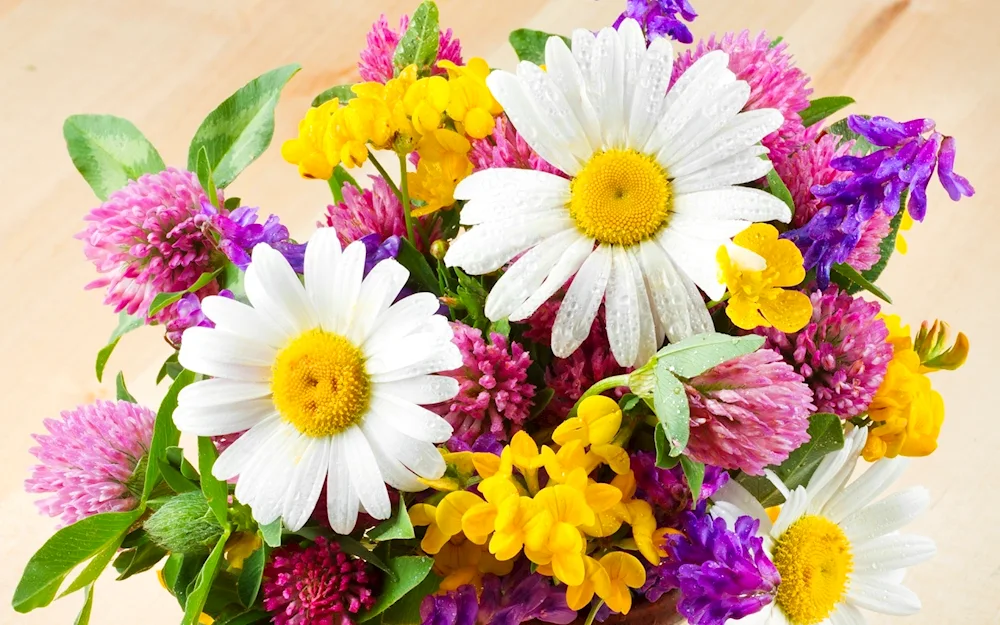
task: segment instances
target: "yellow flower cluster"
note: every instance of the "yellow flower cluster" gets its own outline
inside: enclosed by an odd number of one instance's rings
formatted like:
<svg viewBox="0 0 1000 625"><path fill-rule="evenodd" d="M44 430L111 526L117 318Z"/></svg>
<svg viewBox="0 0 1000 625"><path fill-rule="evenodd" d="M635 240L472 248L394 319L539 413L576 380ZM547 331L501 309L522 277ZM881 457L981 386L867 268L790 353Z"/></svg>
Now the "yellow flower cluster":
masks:
<svg viewBox="0 0 1000 625"><path fill-rule="evenodd" d="M944 418L944 404L941 395L933 389L926 373L943 368L956 368L963 363L968 352L968 340L960 333L954 347L947 348L947 325L936 322L931 328L925 323L921 329L916 347L911 339L909 326L902 326L899 316L888 315L883 317L889 330L888 341L893 345L894 353L883 382L877 391L869 408L869 417L873 422L863 454L866 460L873 462L884 457L909 456L927 456L937 448L937 441Z"/></svg>
<svg viewBox="0 0 1000 625"><path fill-rule="evenodd" d="M622 413L615 401L597 395L582 402L577 416L564 422L553 433L554 446L538 446L528 434L519 431L499 457L488 454L449 455L461 464L472 465L480 478L478 494L464 490L450 491L437 505L417 504L409 509L413 525L428 527L420 545L425 552L435 556L435 568L445 577L441 590L449 590L465 583L478 583L484 573L510 572L513 559L522 553L537 566L537 571L566 584L569 607L577 610L588 604L596 593L614 612L627 613L631 607L631 589L640 588L645 580L645 568L635 556L612 547L637 550L650 562L657 565L663 555L658 546L668 529L658 529L650 503L634 498L636 484L627 452L613 441L622 423ZM605 553L599 553L596 539L612 537L625 524L631 525L631 538L614 543L602 542ZM590 474L605 464L616 474L611 483L598 483ZM539 484L539 472L542 467L549 478L544 487Z"/></svg>
<svg viewBox="0 0 1000 625"><path fill-rule="evenodd" d="M796 332L808 323L812 313L812 305L808 296L801 292L780 288L798 285L804 278L803 257L793 242L779 238L777 229L766 223L756 223L734 237L732 246L721 246L717 253L721 279L726 284L731 298L725 312L736 326L749 330L759 327L774 327L783 332Z"/></svg>
<svg viewBox="0 0 1000 625"><path fill-rule="evenodd" d="M407 175L413 197L424 204L414 214L427 214L454 203L453 191L459 180L470 174L473 168L468 156L471 146L469 139L483 139L493 131L496 116L503 111L485 84L490 68L483 59L473 58L463 67L444 60L439 65L448 71L448 76L418 77L417 66L411 65L385 84L370 82L355 85L352 89L355 96L342 106L336 98L308 111L300 123L298 136L283 143L282 154L286 161L297 165L303 177L329 179L335 166L355 167L367 161L369 149L392 150L401 155L416 151L420 157L417 172Z"/></svg>

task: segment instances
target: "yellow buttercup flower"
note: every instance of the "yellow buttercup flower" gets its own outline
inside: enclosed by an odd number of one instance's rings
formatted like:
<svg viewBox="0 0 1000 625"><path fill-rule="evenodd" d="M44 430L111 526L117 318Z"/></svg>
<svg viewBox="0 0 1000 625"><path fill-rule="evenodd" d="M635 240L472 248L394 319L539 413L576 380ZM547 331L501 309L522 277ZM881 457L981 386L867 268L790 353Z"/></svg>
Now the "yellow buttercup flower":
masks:
<svg viewBox="0 0 1000 625"><path fill-rule="evenodd" d="M299 124L297 137L284 142L281 150L282 156L287 162L297 165L300 175L305 178L328 179L332 176L333 166L328 159L324 150L324 142L333 116L339 108L339 101L335 98L318 107L310 108Z"/></svg>
<svg viewBox="0 0 1000 625"><path fill-rule="evenodd" d="M455 203L454 190L459 182L473 172L473 165L467 156L471 148L471 143L463 136L454 131L446 129L439 129L425 135L416 148L420 158L416 172L407 173L410 194L415 199L422 201L424 205L414 209L412 214L419 217L430 214Z"/></svg>
<svg viewBox="0 0 1000 625"><path fill-rule="evenodd" d="M610 443L620 428L622 419L622 412L617 402L610 398L602 395L597 395L586 398L581 402L577 412L577 416L563 421L552 434L553 441L561 445L565 445L571 441L578 440L585 445L600 445Z"/></svg>
<svg viewBox="0 0 1000 625"><path fill-rule="evenodd" d="M811 317L812 305L808 296L801 292L782 288L798 285L805 277L802 255L792 241L779 239L777 229L766 223L756 223L735 236L731 245L723 245L718 249L717 258L720 268L720 279L725 282L731 296L725 311L734 324L743 329L753 329L757 327L774 327L783 332L795 332L804 327Z"/></svg>
<svg viewBox="0 0 1000 625"><path fill-rule="evenodd" d="M471 137L478 139L484 138L492 132L495 124L495 117L504 110L493 97L486 83L486 78L490 72L488 64L482 58L472 58L464 68L446 60L439 61L438 65L449 72L450 100L447 107L447 114Z"/></svg>

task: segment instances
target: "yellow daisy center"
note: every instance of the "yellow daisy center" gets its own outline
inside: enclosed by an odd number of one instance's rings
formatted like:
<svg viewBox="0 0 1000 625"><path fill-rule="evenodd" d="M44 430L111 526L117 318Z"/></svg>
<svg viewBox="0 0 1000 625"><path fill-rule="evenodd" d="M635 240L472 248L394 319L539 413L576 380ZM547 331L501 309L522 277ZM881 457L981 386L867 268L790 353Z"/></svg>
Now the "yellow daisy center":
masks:
<svg viewBox="0 0 1000 625"><path fill-rule="evenodd" d="M367 410L370 398L371 384L362 352L344 336L315 329L301 334L280 351L273 365L271 386L274 402L281 416L308 437L322 437L334 435L357 423Z"/></svg>
<svg viewBox="0 0 1000 625"><path fill-rule="evenodd" d="M776 600L778 605L794 625L813 625L827 618L846 593L849 575L853 569L853 559L850 542L838 525L823 517L808 514L792 524L778 540L773 555L773 560L781 578Z"/></svg>
<svg viewBox="0 0 1000 625"><path fill-rule="evenodd" d="M671 186L665 170L650 156L631 150L612 150L596 153L571 182L570 214L581 231L601 243L627 246L636 244L654 235L667 221L671 208Z"/></svg>

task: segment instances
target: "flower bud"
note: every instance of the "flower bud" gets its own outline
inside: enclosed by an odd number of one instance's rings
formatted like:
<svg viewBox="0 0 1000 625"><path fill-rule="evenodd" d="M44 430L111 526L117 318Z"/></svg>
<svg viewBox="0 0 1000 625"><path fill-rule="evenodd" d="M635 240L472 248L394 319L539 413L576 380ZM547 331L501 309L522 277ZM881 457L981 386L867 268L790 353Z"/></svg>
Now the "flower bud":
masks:
<svg viewBox="0 0 1000 625"><path fill-rule="evenodd" d="M217 542L223 531L209 507L207 500L199 490L180 494L166 502L163 506L145 521L143 528L155 543L170 552L188 554L207 553Z"/></svg>
<svg viewBox="0 0 1000 625"><path fill-rule="evenodd" d="M920 357L923 368L928 371L943 369L952 370L958 369L967 360L969 349L969 341L964 333L959 332L952 345L950 339L950 328L948 324L936 319L932 325L924 321L914 341L914 349Z"/></svg>
<svg viewBox="0 0 1000 625"><path fill-rule="evenodd" d="M430 253L432 257L442 261L448 249L448 243L442 239L438 239L433 241L430 247Z"/></svg>

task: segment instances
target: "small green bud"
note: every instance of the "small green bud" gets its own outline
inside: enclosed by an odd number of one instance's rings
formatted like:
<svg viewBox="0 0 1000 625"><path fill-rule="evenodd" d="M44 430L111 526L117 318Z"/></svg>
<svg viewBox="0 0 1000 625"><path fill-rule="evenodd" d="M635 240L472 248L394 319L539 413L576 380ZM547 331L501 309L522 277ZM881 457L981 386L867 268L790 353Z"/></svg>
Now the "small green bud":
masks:
<svg viewBox="0 0 1000 625"><path fill-rule="evenodd" d="M436 239L431 243L430 250L431 256L439 260L443 260L448 249L448 245L447 241L440 239Z"/></svg>
<svg viewBox="0 0 1000 625"><path fill-rule="evenodd" d="M189 491L172 498L146 520L143 526L148 535L156 544L172 553L193 554L209 552L224 532L209 507L208 503L201 491Z"/></svg>

